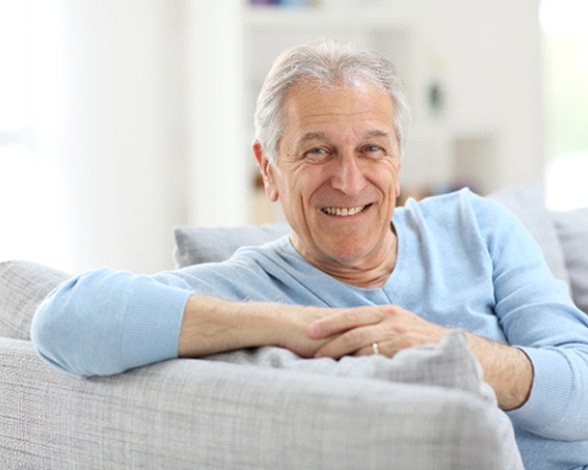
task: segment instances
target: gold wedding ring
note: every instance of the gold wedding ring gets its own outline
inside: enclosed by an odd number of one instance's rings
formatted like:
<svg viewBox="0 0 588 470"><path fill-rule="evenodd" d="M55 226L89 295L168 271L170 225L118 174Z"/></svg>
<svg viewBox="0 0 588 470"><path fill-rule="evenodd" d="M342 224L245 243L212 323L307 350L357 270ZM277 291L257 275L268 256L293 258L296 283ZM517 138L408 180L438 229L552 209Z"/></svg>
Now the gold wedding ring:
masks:
<svg viewBox="0 0 588 470"><path fill-rule="evenodd" d="M373 354L378 355L380 354L379 351L378 345L375 341L372 345Z"/></svg>

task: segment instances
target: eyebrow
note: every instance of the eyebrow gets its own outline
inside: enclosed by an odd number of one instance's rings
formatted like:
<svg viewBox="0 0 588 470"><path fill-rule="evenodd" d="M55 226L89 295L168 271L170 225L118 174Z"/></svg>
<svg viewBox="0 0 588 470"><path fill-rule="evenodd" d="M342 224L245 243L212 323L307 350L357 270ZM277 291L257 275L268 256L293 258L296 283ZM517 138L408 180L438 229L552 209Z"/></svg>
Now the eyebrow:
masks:
<svg viewBox="0 0 588 470"><path fill-rule="evenodd" d="M390 137L390 133L385 131L376 129L368 132L362 136L364 139L375 138L388 138Z"/></svg>
<svg viewBox="0 0 588 470"><path fill-rule="evenodd" d="M322 132L309 132L305 134L304 134L300 140L299 139L299 144L304 144L310 141L316 140L320 140L324 141L329 139L326 133Z"/></svg>
<svg viewBox="0 0 588 470"><path fill-rule="evenodd" d="M327 134L323 132L309 132L304 134L300 140L299 139L299 144L304 144L310 141L317 140L326 141L330 139ZM362 139L379 138L389 138L391 133L377 129L368 131L368 132L362 136Z"/></svg>

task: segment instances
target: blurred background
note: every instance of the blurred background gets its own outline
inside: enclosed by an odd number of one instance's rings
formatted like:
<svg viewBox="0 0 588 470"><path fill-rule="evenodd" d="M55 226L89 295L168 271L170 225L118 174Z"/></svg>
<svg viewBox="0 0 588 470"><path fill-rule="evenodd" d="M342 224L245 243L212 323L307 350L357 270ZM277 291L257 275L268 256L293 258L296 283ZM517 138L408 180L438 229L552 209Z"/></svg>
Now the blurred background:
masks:
<svg viewBox="0 0 588 470"><path fill-rule="evenodd" d="M407 87L415 120L403 167L403 196L421 197L467 186L481 194L531 182L543 183L549 208L563 211L588 205L588 186L584 181L588 168L588 32L582 23L588 16L588 1L579 0L263 0L0 0L0 260L15 258L30 259L74 273L102 265L146 273L172 268L173 228L179 225L234 225L275 221L281 218L278 207L267 202L260 188L250 145L253 135L252 116L256 94L272 61L281 50L313 36L329 36L350 40L380 51L395 63Z"/></svg>

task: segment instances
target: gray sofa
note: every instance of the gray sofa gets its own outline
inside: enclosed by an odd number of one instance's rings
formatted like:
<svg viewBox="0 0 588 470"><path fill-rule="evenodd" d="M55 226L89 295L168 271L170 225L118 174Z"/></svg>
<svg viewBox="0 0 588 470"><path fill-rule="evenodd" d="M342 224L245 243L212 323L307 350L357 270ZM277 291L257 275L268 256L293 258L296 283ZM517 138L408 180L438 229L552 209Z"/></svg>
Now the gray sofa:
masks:
<svg viewBox="0 0 588 470"><path fill-rule="evenodd" d="M39 359L29 339L30 320L40 300L69 274L27 261L7 261L0 264L0 469L334 469L523 469L508 417L498 409L491 389L482 380L479 365L470 354L461 331L452 332L440 345L406 350L391 359L375 356L358 358L303 360L285 350L271 347L231 352L194 360L173 360L134 370L117 376L79 380L58 371ZM544 250L553 273L568 282L580 308L588 307L588 285L581 284L588 269L588 258L580 260L588 239L588 212L553 214L544 209L539 187L531 186L492 195L521 216ZM179 228L176 232L178 266L227 257L240 243L260 243L287 231L285 226L238 229Z"/></svg>

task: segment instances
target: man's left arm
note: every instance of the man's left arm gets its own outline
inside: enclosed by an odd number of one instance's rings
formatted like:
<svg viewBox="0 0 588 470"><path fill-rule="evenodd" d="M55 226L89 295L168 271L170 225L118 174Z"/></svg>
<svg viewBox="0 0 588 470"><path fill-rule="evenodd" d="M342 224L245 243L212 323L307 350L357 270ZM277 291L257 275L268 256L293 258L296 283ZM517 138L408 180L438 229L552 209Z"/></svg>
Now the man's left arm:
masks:
<svg viewBox="0 0 588 470"><path fill-rule="evenodd" d="M520 349L512 346L494 342L471 333L467 333L468 340L470 348L482 366L485 381L494 389L500 408L507 411L519 408L526 403L530 395L533 383L534 372L532 363L528 356Z"/></svg>
<svg viewBox="0 0 588 470"><path fill-rule="evenodd" d="M501 406L509 411L509 416L522 428L536 435L559 440L588 440L588 408L585 403L588 392L588 317L574 306L566 285L552 276L539 247L531 235L514 216L496 204L476 197L472 217L478 224L479 239L485 243L492 265L495 303L492 307L508 345L492 342L474 334L469 334L470 346L482 365L486 381L493 386ZM319 337L341 332L346 333L322 347L319 354L335 357L350 353L373 354L371 343L377 341L380 352L391 356L401 349L421 344L434 344L448 331L398 307L388 307L397 313L375 309L368 315L360 310L349 314L349 319L341 316L323 319L308 328L311 336ZM399 320L382 322L382 317L395 317Z"/></svg>
<svg viewBox="0 0 588 470"><path fill-rule="evenodd" d="M428 322L413 313L399 307L387 305L374 307L363 307L341 311L313 323L308 330L309 336L316 339L339 335L318 350L317 356L339 358L349 354L362 355L373 354L373 344L376 343L381 354L391 357L404 348L436 343L450 330L444 327ZM485 381L494 389L500 407L505 410L517 408L524 404L529 396L533 381L533 367L527 355L520 349L488 340L472 333L467 333L470 348L482 366Z"/></svg>

